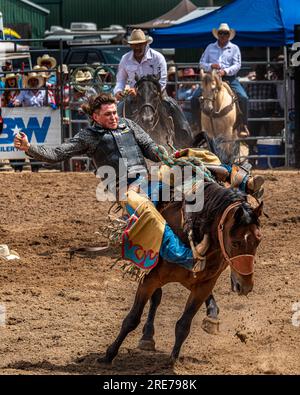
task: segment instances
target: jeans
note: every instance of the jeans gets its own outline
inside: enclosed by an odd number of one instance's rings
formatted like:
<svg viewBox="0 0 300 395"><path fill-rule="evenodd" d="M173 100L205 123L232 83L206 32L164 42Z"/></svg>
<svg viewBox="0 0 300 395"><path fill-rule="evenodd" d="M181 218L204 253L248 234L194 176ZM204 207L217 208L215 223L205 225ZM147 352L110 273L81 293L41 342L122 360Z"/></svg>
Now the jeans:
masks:
<svg viewBox="0 0 300 395"><path fill-rule="evenodd" d="M190 248L186 246L172 230L168 224L166 224L164 232L161 246L160 251L160 256L167 261L178 264L189 270L193 269L193 263L194 261L192 252ZM163 187L162 182L158 181L154 183L151 188L150 184L144 179L139 178L137 181L140 183L141 187L151 200L155 207L157 207L159 200L159 195ZM134 212L132 208L127 204L126 207L127 210L130 215ZM136 180L130 178L129 184Z"/></svg>
<svg viewBox="0 0 300 395"><path fill-rule="evenodd" d="M233 76L226 76L222 79L229 84L238 97L239 102L241 111L242 111L243 117L243 124L247 126L248 118L248 97L243 87L237 79Z"/></svg>

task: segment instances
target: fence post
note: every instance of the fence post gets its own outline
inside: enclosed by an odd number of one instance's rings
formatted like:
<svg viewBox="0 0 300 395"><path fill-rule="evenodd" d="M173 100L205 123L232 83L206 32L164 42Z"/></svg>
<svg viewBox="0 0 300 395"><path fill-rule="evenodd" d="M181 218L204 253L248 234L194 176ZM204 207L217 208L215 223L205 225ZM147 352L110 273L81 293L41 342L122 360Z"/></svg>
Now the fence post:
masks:
<svg viewBox="0 0 300 395"><path fill-rule="evenodd" d="M295 166L300 169L300 88L299 90L300 84L300 66L295 66L294 70L295 88L295 131L294 142L295 162ZM294 25L294 41L296 42L300 42L300 25L298 24L299 25Z"/></svg>

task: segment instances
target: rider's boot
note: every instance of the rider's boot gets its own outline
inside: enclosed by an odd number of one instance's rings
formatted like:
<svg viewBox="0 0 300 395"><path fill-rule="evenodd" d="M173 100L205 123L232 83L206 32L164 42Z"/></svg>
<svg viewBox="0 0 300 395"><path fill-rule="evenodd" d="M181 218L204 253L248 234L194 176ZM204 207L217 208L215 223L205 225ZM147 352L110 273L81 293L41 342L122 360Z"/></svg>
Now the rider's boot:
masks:
<svg viewBox="0 0 300 395"><path fill-rule="evenodd" d="M264 177L259 175L250 176L248 171L243 168L236 165L232 165L231 175L230 180L232 188L238 188L241 190L258 198L258 195L262 196L262 186L264 183Z"/></svg>

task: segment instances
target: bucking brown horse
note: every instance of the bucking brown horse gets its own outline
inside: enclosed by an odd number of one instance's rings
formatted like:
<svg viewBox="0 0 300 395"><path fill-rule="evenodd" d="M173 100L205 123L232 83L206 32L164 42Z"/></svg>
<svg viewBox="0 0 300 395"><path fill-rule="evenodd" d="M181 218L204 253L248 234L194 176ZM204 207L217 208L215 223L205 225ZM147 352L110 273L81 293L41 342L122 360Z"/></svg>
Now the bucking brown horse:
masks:
<svg viewBox="0 0 300 395"><path fill-rule="evenodd" d="M195 273L180 266L163 260L139 283L133 306L124 320L120 331L115 341L108 347L105 357L98 362L111 363L116 356L121 345L128 334L138 327L146 303L150 300L150 309L140 342L140 348L154 350L154 320L157 308L161 301L162 292L161 288L166 284L172 282L179 282L191 292L189 296L183 314L176 324L175 332L176 338L170 359L174 362L179 356L181 346L188 336L193 318L198 311L203 302L207 300L213 289L219 276L226 267L230 264L232 281L239 295L246 295L253 289L254 258L259 244L262 238L259 218L262 213L263 202L254 209L247 201L247 197L239 191L225 188L216 183L206 183L204 190L204 205L202 211L193 214L192 227L195 243L200 242L205 235L209 235L210 244L206 256L206 264L204 270ZM171 228L186 242L186 236L183 232L181 223L182 219L180 202L176 202L173 206L169 205L163 214Z"/></svg>

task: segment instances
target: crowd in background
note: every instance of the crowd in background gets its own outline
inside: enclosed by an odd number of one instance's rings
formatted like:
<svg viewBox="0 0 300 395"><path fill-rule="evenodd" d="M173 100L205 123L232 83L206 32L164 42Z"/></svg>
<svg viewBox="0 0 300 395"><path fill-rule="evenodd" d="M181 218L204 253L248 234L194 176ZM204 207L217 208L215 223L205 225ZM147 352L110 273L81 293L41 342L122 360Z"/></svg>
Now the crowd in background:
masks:
<svg viewBox="0 0 300 395"><path fill-rule="evenodd" d="M63 104L66 135L72 137L85 125L86 115L80 111L80 107L87 97L98 93L92 84L92 76L89 71L79 70L74 79L75 83L70 84L69 71L67 66L63 65L61 70L55 59L47 54L45 54L37 59L37 64L27 73L13 70L12 62L8 61L2 67L3 74L0 83L1 107L39 107L50 106L54 111ZM241 79L242 82L251 81L251 83L245 84L246 91L250 99L260 100L265 99L273 99L269 102L259 101L249 103L249 118L283 117L284 111L284 101L283 68L282 64L277 66L268 66L259 63L245 78ZM190 67L178 68L171 63L168 70L168 83L166 88L167 94L178 102L186 118L194 130L199 130L200 118L200 108L199 97L201 83L198 69ZM267 136L272 134L272 121L257 121L251 123L251 136ZM22 170L23 165L14 165L15 170ZM99 78L108 73L104 70L100 70ZM38 171L39 165L32 165L32 171ZM250 149L255 151L255 142L250 143ZM277 80L278 84L270 84L270 80ZM75 122L69 127L70 119ZM278 61L282 60L279 56Z"/></svg>

